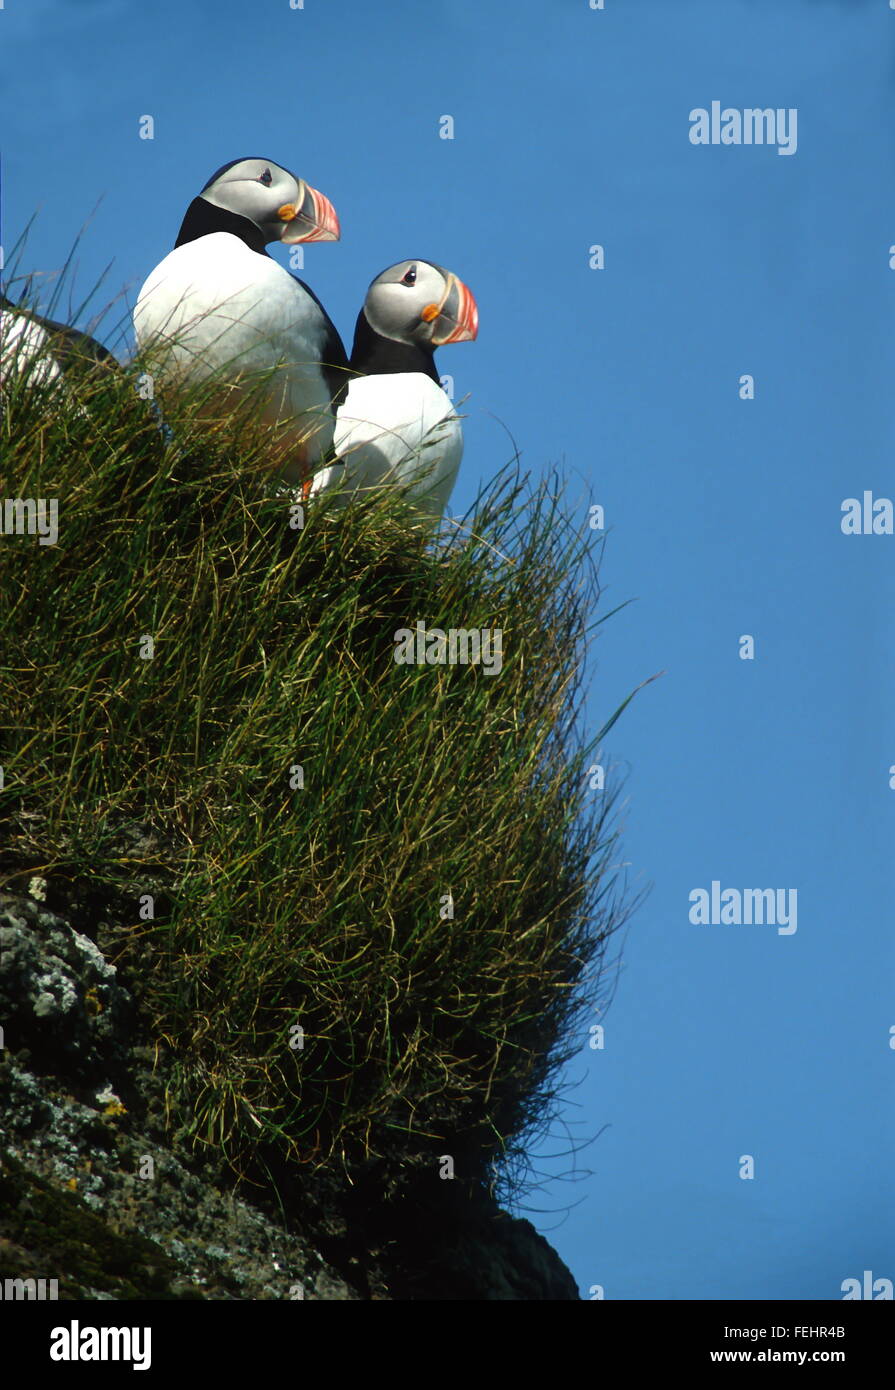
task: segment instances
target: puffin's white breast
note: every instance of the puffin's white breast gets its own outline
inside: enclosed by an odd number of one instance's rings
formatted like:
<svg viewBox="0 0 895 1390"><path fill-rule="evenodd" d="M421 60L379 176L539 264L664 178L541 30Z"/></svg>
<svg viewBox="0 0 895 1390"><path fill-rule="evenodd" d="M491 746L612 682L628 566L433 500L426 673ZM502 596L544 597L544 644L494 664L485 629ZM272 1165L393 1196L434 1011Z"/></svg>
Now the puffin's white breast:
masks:
<svg viewBox="0 0 895 1390"><path fill-rule="evenodd" d="M281 419L309 414L319 418L324 437L317 440L323 451L331 440L332 422L330 394L320 368L323 345L323 321L316 303L297 281L274 260L251 250L241 239L227 232L214 232L180 246L163 259L141 287L133 320L138 344L143 349L152 341L165 340L172 370L197 381L220 369L233 377L283 364L271 389L271 417Z"/></svg>
<svg viewBox="0 0 895 1390"><path fill-rule="evenodd" d="M402 488L407 499L439 518L446 504L458 472L463 450L462 428L451 401L440 386L423 373L394 373L354 378L337 413L333 449L342 462L318 474L311 486L311 495L331 489L349 492L390 482Z"/></svg>

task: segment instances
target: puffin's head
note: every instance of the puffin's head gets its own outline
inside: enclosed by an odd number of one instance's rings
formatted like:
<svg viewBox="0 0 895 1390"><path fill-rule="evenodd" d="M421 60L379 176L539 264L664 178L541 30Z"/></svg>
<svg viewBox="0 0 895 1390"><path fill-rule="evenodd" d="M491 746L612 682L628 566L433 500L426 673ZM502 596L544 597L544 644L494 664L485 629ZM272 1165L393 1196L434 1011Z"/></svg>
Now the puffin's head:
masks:
<svg viewBox="0 0 895 1390"><path fill-rule="evenodd" d="M262 232L268 243L278 240L286 244L314 241L334 241L340 238L340 225L334 207L325 196L279 165L262 158L245 158L228 163L211 176L200 195L207 202L248 219Z"/></svg>
<svg viewBox="0 0 895 1390"><path fill-rule="evenodd" d="M478 310L472 293L453 273L433 263L418 259L403 261L382 272L370 285L364 305L364 313L370 326L384 337L401 342L434 348L449 343L476 339L478 329Z"/></svg>

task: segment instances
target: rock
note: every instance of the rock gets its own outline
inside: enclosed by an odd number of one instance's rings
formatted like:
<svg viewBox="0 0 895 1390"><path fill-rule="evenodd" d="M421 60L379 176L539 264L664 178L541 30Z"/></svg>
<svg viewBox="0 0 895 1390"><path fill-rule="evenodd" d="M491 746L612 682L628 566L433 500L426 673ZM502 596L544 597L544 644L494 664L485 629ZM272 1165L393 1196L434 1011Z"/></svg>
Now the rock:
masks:
<svg viewBox="0 0 895 1390"><path fill-rule="evenodd" d="M28 895L0 894L0 1016L4 1023L6 1049L0 1062L0 1278L58 1278L60 1299L360 1300L365 1299L578 1299L574 1280L550 1246L527 1221L510 1218L482 1193L447 1217L430 1203L402 1224L404 1245L396 1250L390 1213L352 1209L331 1180L325 1200L304 1201L300 1188L281 1198L286 1209L247 1200L233 1190L218 1163L179 1151L163 1124L163 1077L132 997L95 941ZM329 1232L344 1232L350 1225L350 1246Z"/></svg>

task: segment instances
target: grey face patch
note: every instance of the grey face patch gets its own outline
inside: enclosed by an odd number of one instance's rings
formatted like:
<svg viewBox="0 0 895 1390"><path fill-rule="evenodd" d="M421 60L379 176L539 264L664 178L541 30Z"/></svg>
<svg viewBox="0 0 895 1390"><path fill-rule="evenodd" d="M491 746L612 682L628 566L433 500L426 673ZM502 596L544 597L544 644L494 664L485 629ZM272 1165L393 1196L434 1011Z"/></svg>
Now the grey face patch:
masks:
<svg viewBox="0 0 895 1390"><path fill-rule="evenodd" d="M274 161L267 160L262 157L242 157L237 159L229 161L215 171L209 178L200 193L204 193L208 189L236 166L258 163L274 167Z"/></svg>
<svg viewBox="0 0 895 1390"><path fill-rule="evenodd" d="M223 166L204 188L200 196L211 204L247 218L264 231L274 230L280 226L278 211L284 204L301 205L304 197L304 186L296 176L275 163L261 158L248 158Z"/></svg>
<svg viewBox="0 0 895 1390"><path fill-rule="evenodd" d="M403 343L417 343L429 341L433 330L432 323L422 318L423 310L430 304L440 305L446 294L448 286L447 272L433 263L418 258L400 262L384 271L371 283L364 305L365 316L373 329L384 337Z"/></svg>

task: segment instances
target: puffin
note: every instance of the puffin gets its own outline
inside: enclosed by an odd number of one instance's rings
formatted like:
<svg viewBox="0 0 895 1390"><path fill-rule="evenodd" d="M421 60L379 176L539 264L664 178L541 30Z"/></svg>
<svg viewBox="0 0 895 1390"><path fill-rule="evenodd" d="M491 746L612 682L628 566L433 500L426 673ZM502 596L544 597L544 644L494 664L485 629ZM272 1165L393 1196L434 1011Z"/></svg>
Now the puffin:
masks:
<svg viewBox="0 0 895 1390"><path fill-rule="evenodd" d="M28 377L32 384L44 389L62 385L66 376L79 376L119 364L111 352L89 335L64 324L48 319L0 294L0 382L6 381L11 375Z"/></svg>
<svg viewBox="0 0 895 1390"><path fill-rule="evenodd" d="M133 314L138 348L154 348L162 385L193 385L216 373L223 382L224 398L254 373L276 368L264 389L262 419L285 426L277 448L275 471L286 485L299 485L321 461L331 456L336 403L347 384L348 359L338 331L313 290L267 255L267 245L339 240L340 226L334 207L326 197L289 170L263 157L249 157L230 161L215 172L188 206L173 250L154 268L141 288Z"/></svg>
<svg viewBox="0 0 895 1390"><path fill-rule="evenodd" d="M412 258L389 267L372 281L357 320L347 390L337 409L333 446L337 461L316 473L307 490L309 496L335 492L342 504L359 491L386 483L397 485L419 513L437 523L441 517L458 474L463 448L462 426L449 396L443 389L433 360L436 347L477 338L479 313L472 293L454 273L430 261Z"/></svg>

